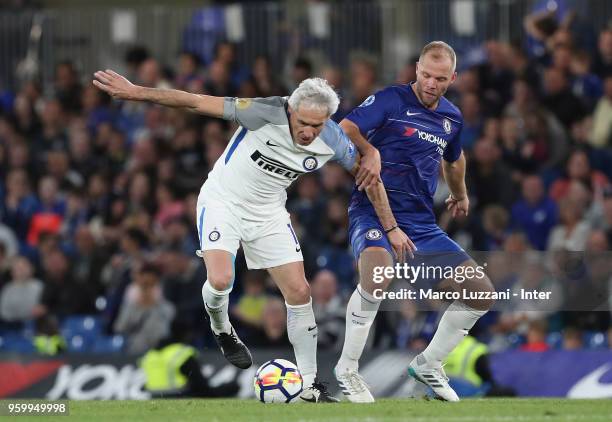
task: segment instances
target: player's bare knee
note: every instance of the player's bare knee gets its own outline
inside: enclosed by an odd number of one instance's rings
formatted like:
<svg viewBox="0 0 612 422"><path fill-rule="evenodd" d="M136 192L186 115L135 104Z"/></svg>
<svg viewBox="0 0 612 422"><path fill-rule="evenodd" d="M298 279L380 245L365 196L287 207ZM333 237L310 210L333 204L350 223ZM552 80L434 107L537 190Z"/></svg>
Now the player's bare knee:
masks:
<svg viewBox="0 0 612 422"><path fill-rule="evenodd" d="M464 299L463 302L474 309L486 311L492 308L495 302L494 295L495 290L491 281L485 274L483 277L469 279L464 283L464 287L469 293L465 295L469 299Z"/></svg>
<svg viewBox="0 0 612 422"><path fill-rule="evenodd" d="M486 307L486 311L492 308L496 300L493 298L493 294L495 291L495 289L491 281L488 276L485 275L482 281L483 285L482 290L487 293L486 294L490 299L485 303Z"/></svg>
<svg viewBox="0 0 612 422"><path fill-rule="evenodd" d="M360 277L360 285L363 290L371 294L377 289L385 289L393 279L385 276L385 268L389 267L393 265L393 259L390 254L385 248L379 247L368 247L361 254L358 262Z"/></svg>
<svg viewBox="0 0 612 422"><path fill-rule="evenodd" d="M489 299L485 301L485 305L487 305L487 310L491 308L495 302L494 295L495 289L491 281L488 276L484 275L485 276L478 280L478 287L479 291L483 292L483 295Z"/></svg>
<svg viewBox="0 0 612 422"><path fill-rule="evenodd" d="M359 259L358 263L360 270L365 272L370 271L370 272L376 267L393 266L393 258L389 252L385 248L381 247L368 247L361 253Z"/></svg>
<svg viewBox="0 0 612 422"><path fill-rule="evenodd" d="M216 290L221 291L227 290L232 284L234 276L232 268L228 271L223 270L215 271L209 271L208 277L208 281L212 287Z"/></svg>
<svg viewBox="0 0 612 422"><path fill-rule="evenodd" d="M310 286L304 279L304 283L296 283L288 289L286 298L287 303L294 305L305 304L309 302L311 295Z"/></svg>

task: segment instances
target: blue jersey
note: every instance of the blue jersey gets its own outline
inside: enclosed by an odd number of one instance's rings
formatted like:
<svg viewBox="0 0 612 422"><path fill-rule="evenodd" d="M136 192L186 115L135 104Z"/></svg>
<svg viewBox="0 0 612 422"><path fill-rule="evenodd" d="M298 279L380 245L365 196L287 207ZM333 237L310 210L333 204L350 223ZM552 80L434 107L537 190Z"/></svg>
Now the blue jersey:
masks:
<svg viewBox="0 0 612 422"><path fill-rule="evenodd" d="M392 211L399 225L410 227L436 225L433 209L433 196L436 189L441 160L455 162L461 155L460 133L463 125L463 118L457 107L442 97L436 110L430 110L421 104L410 85L388 87L369 97L346 117L357 125L361 132L380 153L382 165L381 177L386 189ZM348 213L355 217L361 215L375 215L375 211L365 193L354 188Z"/></svg>

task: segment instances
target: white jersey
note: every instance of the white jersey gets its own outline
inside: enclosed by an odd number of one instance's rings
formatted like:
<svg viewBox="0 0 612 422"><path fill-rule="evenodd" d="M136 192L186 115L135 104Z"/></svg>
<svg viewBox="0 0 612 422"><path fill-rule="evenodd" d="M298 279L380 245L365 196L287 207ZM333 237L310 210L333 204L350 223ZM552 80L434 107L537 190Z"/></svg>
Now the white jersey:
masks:
<svg viewBox="0 0 612 422"><path fill-rule="evenodd" d="M331 160L339 162L345 169L352 169L356 160L356 151L354 145L335 122L328 120L319 136L309 146L302 146L295 143L291 137L287 108L287 98L277 97L246 99L228 98L224 102L224 118L239 123L241 127L236 131L222 155L215 164L201 190L201 194L208 200L219 200L236 206L235 212L258 219L265 218L285 205L287 187L302 174L315 171Z"/></svg>

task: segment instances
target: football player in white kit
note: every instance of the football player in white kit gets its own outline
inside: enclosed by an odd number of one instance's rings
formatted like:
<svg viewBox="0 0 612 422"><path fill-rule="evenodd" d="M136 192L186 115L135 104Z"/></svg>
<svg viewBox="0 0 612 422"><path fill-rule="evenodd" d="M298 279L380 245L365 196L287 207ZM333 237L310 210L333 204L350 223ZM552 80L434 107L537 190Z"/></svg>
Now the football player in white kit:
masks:
<svg viewBox="0 0 612 422"><path fill-rule="evenodd" d="M116 98L151 102L167 106L185 108L194 112L237 122L239 126L201 188L197 203L198 229L200 244L198 255L203 257L207 270L207 278L202 290L203 299L214 335L226 359L240 369L252 366L251 354L235 333L228 316L228 297L234 283L234 261L238 247L242 245L248 267L252 269L267 269L283 295L287 309L287 330L305 386L300 399L309 402L326 402L337 401L316 378L317 327L312 308L310 288L305 276L301 248L285 208L286 188L302 174L320 169L327 161L336 161L353 174L358 170L360 156L354 145L330 116L336 112L339 102L337 94L325 80L318 78L307 79L288 97L241 99L193 94L178 90L149 88L134 85L122 76L110 70L95 72L94 85ZM384 227L397 227L382 182L376 180L365 188ZM402 231L396 229L387 234L398 256L412 253L415 247Z"/></svg>

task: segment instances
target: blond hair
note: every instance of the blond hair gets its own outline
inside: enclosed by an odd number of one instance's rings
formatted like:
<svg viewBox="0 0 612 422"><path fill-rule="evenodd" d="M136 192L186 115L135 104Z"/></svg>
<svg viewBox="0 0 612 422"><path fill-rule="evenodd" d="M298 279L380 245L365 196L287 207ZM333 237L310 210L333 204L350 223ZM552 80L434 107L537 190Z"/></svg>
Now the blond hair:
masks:
<svg viewBox="0 0 612 422"><path fill-rule="evenodd" d="M456 55L454 49L448 44L442 41L432 41L423 47L419 57L419 61L422 61L427 54L431 54L434 59L438 59L442 58L442 55L445 54L451 59L452 63L452 71L454 74L456 67Z"/></svg>

